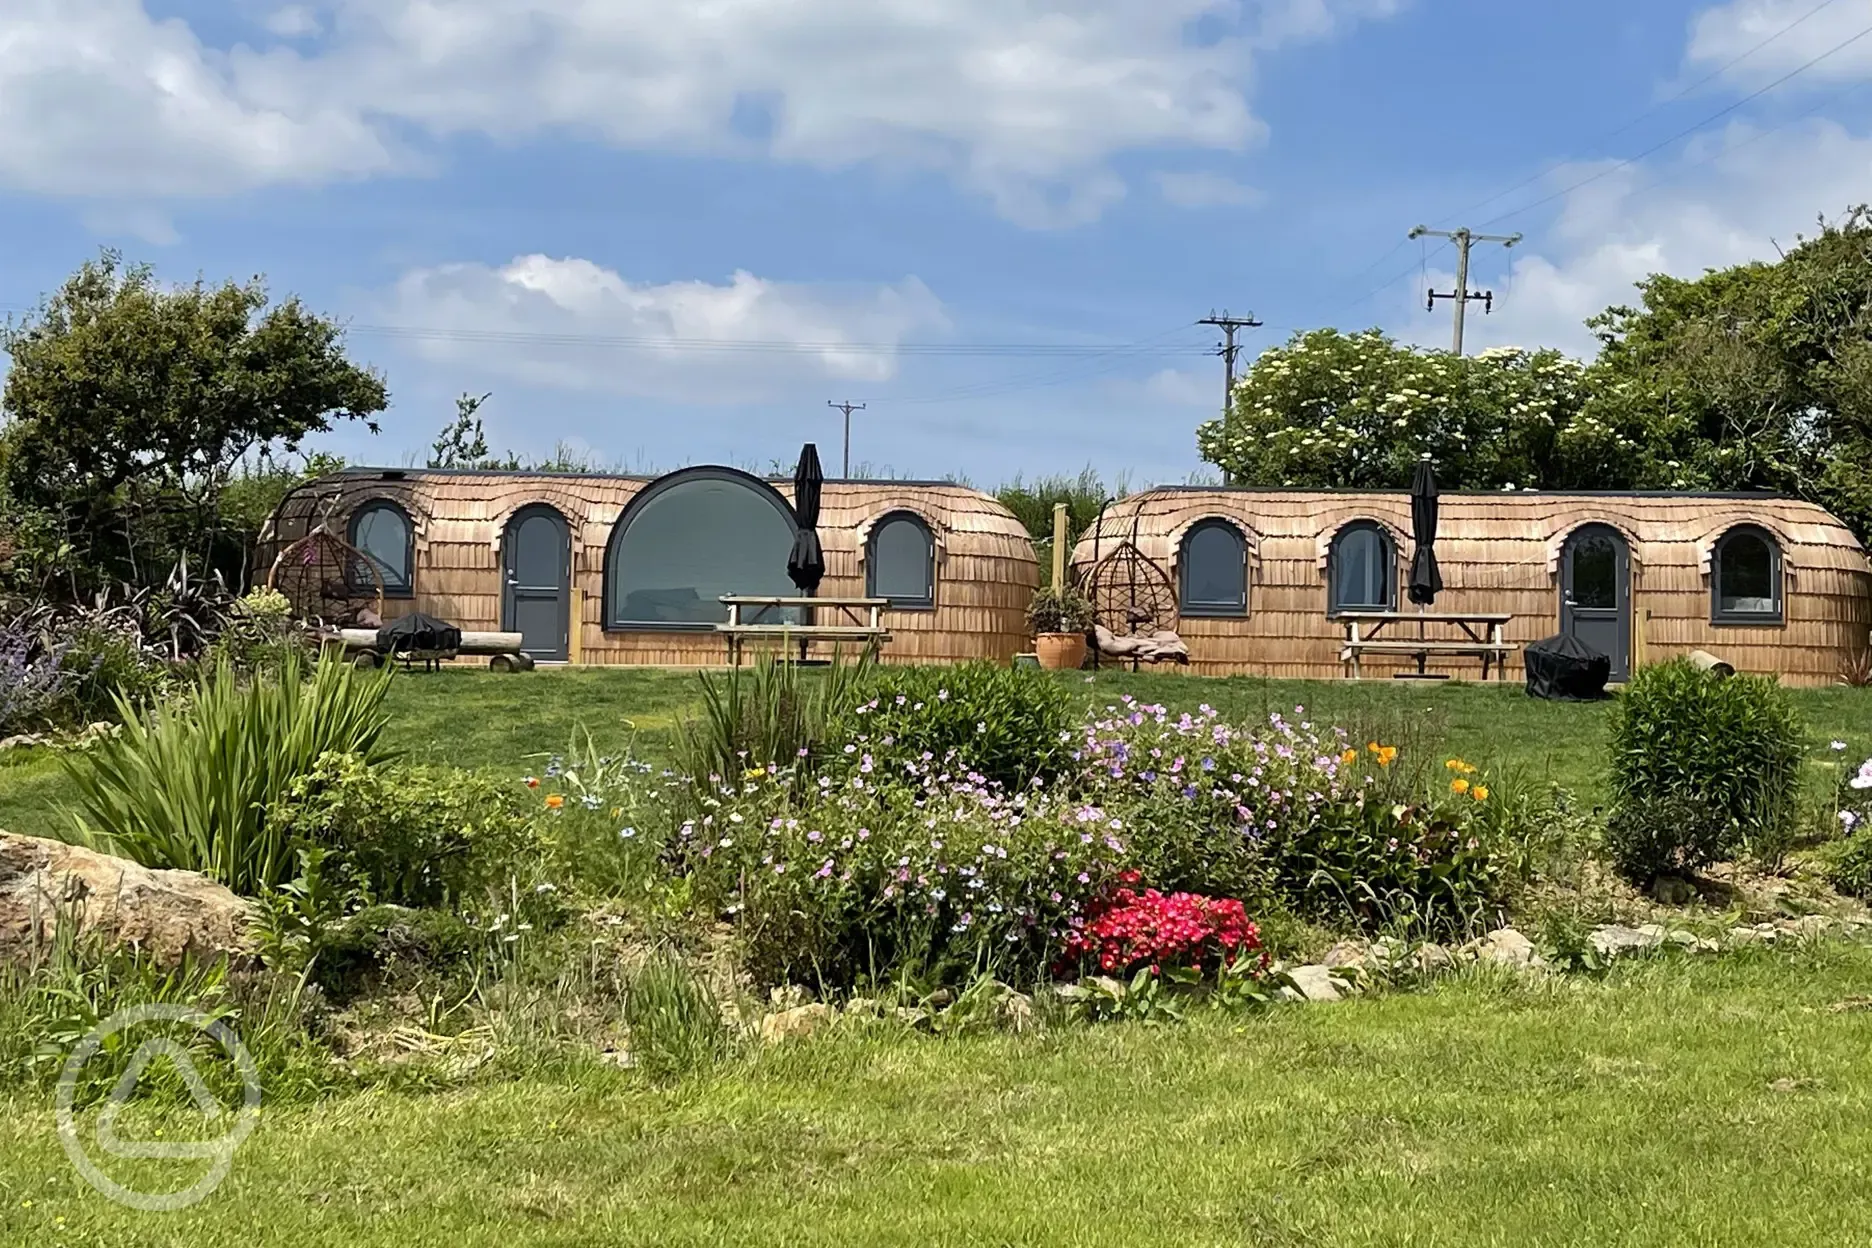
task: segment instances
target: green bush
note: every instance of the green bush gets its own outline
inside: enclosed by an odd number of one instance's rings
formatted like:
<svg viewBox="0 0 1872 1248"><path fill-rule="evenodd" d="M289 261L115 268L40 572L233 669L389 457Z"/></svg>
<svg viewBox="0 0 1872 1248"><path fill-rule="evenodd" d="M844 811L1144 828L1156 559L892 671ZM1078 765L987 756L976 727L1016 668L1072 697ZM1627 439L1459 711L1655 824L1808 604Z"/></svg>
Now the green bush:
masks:
<svg viewBox="0 0 1872 1248"><path fill-rule="evenodd" d="M368 907L337 922L323 941L313 968L313 979L336 1001L344 1002L366 986L402 974L445 974L458 968L486 950L489 937L463 917L449 911L384 905Z"/></svg>
<svg viewBox="0 0 1872 1248"><path fill-rule="evenodd" d="M324 868L356 890L368 904L424 907L448 904L506 885L513 874L531 875L541 852L521 789L478 773L445 766L376 764L356 753L333 753L320 757L310 771L292 779L268 812L264 834L268 842L326 850Z"/></svg>
<svg viewBox="0 0 1872 1248"><path fill-rule="evenodd" d="M384 701L394 668L365 673L331 655L320 659L307 681L299 656L288 654L278 675L244 681L224 659L192 684L185 699L157 706L147 718L120 696L116 706L125 723L120 734L63 761L80 806L74 818L76 839L154 867L197 870L244 894L257 895L287 881L294 872L297 849L282 827L268 823L267 812L327 754L353 754L372 764L389 755L381 740L388 719Z"/></svg>
<svg viewBox="0 0 1872 1248"><path fill-rule="evenodd" d="M1872 902L1872 834L1858 834L1830 844L1823 850L1822 867L1829 882L1840 892Z"/></svg>
<svg viewBox="0 0 1872 1248"><path fill-rule="evenodd" d="M1610 772L1617 831L1609 831L1608 844L1616 868L1635 882L1646 885L1661 874L1694 871L1731 854L1743 843L1784 844L1790 823L1795 819L1803 730L1785 692L1771 679L1745 675L1724 677L1706 673L1683 658L1640 669L1612 710Z"/></svg>
<svg viewBox="0 0 1872 1248"><path fill-rule="evenodd" d="M900 776L903 762L936 762L961 772L971 771L1010 789L1059 774L1072 765L1072 732L1079 719L1066 688L1045 673L978 662L954 667L879 666L871 669L826 736L834 757L859 766L868 754L876 771Z"/></svg>

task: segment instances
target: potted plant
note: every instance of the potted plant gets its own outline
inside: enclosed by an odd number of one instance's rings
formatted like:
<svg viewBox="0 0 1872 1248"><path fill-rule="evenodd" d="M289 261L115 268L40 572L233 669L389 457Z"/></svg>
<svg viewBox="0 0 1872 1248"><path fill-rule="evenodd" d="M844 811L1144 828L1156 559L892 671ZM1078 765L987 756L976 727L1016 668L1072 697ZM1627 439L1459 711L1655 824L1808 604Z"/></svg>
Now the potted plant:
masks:
<svg viewBox="0 0 1872 1248"><path fill-rule="evenodd" d="M1086 636L1093 624L1093 611L1090 603L1072 587L1062 589L1047 587L1036 592L1028 611L1029 623L1035 634L1035 652L1042 667L1051 670L1074 670L1083 665L1087 649Z"/></svg>

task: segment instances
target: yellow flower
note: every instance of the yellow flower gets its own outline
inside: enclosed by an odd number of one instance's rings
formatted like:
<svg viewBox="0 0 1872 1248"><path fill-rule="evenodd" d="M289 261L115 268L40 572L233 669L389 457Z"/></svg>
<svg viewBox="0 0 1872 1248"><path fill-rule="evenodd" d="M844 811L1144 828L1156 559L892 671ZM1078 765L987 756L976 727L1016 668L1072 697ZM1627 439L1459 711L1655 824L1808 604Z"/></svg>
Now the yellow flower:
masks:
<svg viewBox="0 0 1872 1248"><path fill-rule="evenodd" d="M1472 795L1477 802L1484 801L1489 797L1489 791L1486 786L1477 785L1472 788Z"/></svg>
<svg viewBox="0 0 1872 1248"><path fill-rule="evenodd" d="M622 813L622 807L614 807L611 814L611 818L615 820L621 817Z"/></svg>
<svg viewBox="0 0 1872 1248"><path fill-rule="evenodd" d="M1446 769L1456 772L1460 772L1464 770L1467 765L1459 758L1451 758L1445 762Z"/></svg>
<svg viewBox="0 0 1872 1248"><path fill-rule="evenodd" d="M744 779L757 779L765 775L765 769L761 767L757 767L744 773Z"/></svg>
<svg viewBox="0 0 1872 1248"><path fill-rule="evenodd" d="M1386 746L1378 746L1375 751L1379 766L1388 768L1394 762L1398 754L1398 747Z"/></svg>
<svg viewBox="0 0 1872 1248"><path fill-rule="evenodd" d="M1463 794L1468 792L1470 788L1469 782L1461 778L1457 778L1451 782L1450 788L1452 792L1459 794Z"/></svg>
<svg viewBox="0 0 1872 1248"><path fill-rule="evenodd" d="M1356 762L1359 757L1359 752L1354 748L1349 748L1340 755L1340 762L1348 765Z"/></svg>
<svg viewBox="0 0 1872 1248"><path fill-rule="evenodd" d="M565 799L561 794L550 794L545 799L545 805L551 809L558 809L562 807Z"/></svg>
<svg viewBox="0 0 1872 1248"><path fill-rule="evenodd" d="M1375 754L1379 752L1381 748L1378 742L1372 741L1368 743L1367 749L1371 752Z"/></svg>

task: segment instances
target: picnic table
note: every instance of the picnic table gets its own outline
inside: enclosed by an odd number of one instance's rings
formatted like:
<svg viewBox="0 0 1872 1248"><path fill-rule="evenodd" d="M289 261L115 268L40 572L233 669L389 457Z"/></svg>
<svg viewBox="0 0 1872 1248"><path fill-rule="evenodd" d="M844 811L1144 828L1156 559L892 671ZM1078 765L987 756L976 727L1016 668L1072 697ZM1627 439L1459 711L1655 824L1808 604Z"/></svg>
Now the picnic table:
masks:
<svg viewBox="0 0 1872 1248"><path fill-rule="evenodd" d="M1340 656L1341 662L1350 666L1354 680L1362 677L1361 658L1368 654L1402 655L1415 658L1418 678L1430 678L1426 671L1427 661L1432 654L1482 658L1484 680L1488 680L1492 664L1498 680L1504 677L1507 658L1517 648L1504 640L1504 627L1513 617L1511 613L1449 612L1351 611L1337 615L1347 632ZM1380 635L1388 626L1417 624L1417 639ZM1427 638L1423 635L1427 624L1456 629L1462 637Z"/></svg>
<svg viewBox="0 0 1872 1248"><path fill-rule="evenodd" d="M867 650L873 650L889 640L890 632L882 623L881 614L890 605L887 598L723 595L719 600L728 608L728 620L715 626L726 638L731 665L739 667L742 644L749 639L769 638L799 642L802 662L810 641L861 641ZM744 618L744 611L756 616L769 611L795 609L814 623L766 623ZM820 624L808 613L823 608L836 611L845 623Z"/></svg>

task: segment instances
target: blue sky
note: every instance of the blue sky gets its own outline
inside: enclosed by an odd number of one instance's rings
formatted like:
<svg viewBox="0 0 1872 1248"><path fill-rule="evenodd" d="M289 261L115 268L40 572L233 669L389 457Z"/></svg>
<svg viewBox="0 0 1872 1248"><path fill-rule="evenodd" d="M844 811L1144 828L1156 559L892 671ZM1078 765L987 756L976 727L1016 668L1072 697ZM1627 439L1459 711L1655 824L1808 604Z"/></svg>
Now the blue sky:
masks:
<svg viewBox="0 0 1872 1248"><path fill-rule="evenodd" d="M1682 273L1772 254L1817 216L1872 197L1871 0L1774 0L1523 3L1477 0L317 0L10 0L0 47L0 306L23 310L101 244L119 247L174 279L254 275L350 322L352 354L384 371L394 400L379 438L345 429L322 444L355 459L397 463L427 447L460 391L493 392L485 412L496 445L541 453L563 438L630 467L788 460L811 438L836 466L840 424L827 399L857 400L853 459L915 477L960 473L979 483L1091 465L1139 485L1195 472L1194 428L1220 404L1221 366L1197 317L1225 307L1266 321L1244 339L1250 354L1305 327L1377 325L1430 346L1447 344L1447 309L1423 312L1422 285L1451 286L1450 253L1403 238L1417 222L1526 234L1513 252L1478 247L1473 282L1497 292L1495 313L1471 318L1470 343L1593 347L1580 322L1655 269Z"/></svg>

